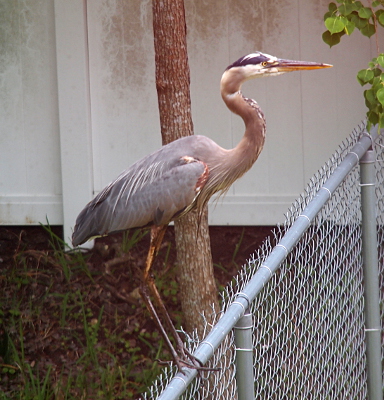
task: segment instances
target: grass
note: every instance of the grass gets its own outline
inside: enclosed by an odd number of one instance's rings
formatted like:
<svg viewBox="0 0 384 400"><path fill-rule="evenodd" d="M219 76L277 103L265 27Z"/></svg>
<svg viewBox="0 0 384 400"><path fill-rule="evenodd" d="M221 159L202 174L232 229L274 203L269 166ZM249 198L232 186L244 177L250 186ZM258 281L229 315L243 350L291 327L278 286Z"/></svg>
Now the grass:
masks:
<svg viewBox="0 0 384 400"><path fill-rule="evenodd" d="M15 236L16 247L11 258L0 264L0 400L22 400L137 399L148 387L163 369L157 360L169 360L170 356L138 295L138 277L146 256L149 238L143 231L126 232L115 240L108 238L92 250L75 251L69 248L49 226L42 226L50 244L41 249L23 239L22 234ZM178 284L176 279L175 252L170 241L166 240L156 261L154 272L158 289L176 325L180 326L182 322ZM215 264L219 288L232 278L230 271L236 268L236 257L243 240L244 231L235 243L234 252L228 258L228 268L223 261Z"/></svg>
<svg viewBox="0 0 384 400"><path fill-rule="evenodd" d="M113 297L107 289L110 284L117 286L133 284L123 275L122 281L111 282L112 277L103 272L103 262L91 262L89 253L77 251L64 251L66 244L47 227L52 251L38 251L20 248L11 262L0 270L1 301L0 324L0 400L133 399L139 396L162 370L156 359L169 360L169 355L140 301L130 298L129 287L125 292L127 303ZM172 291L162 281L171 280L165 275L159 280L168 301L177 301L177 285L172 277ZM143 237L139 231L125 236L122 241L124 250L129 252ZM112 273L117 276L128 267L114 264Z"/></svg>
<svg viewBox="0 0 384 400"><path fill-rule="evenodd" d="M228 267L228 265L224 265L221 263L214 263L213 266L216 271L220 271L221 274L228 277L229 282L232 278L234 274L229 271L229 267L233 267L237 271L239 267L239 266L236 261L236 257L237 257L240 249L243 242L245 230L245 228L243 228L239 238L235 245L234 250ZM225 285L220 284L219 280L217 279L216 278L216 283L219 291L221 292L225 289Z"/></svg>

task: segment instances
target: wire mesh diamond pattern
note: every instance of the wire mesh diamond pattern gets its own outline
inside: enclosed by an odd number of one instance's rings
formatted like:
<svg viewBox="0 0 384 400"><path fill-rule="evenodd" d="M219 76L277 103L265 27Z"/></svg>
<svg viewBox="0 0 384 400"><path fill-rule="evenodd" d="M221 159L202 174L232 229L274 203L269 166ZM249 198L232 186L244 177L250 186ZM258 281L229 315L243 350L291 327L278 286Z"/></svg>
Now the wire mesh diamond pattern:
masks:
<svg viewBox="0 0 384 400"><path fill-rule="evenodd" d="M254 323L253 332L255 391L256 399L367 399L363 285L361 246L361 224L359 170L357 165L339 187L298 242L279 269L268 282L251 305ZM286 232L358 140L365 127L361 127L342 143L330 160L315 174L304 191L288 211L285 224L275 229L274 239L266 241L247 263L231 285L227 287L222 296L222 312L224 312L236 294L240 292ZM220 368L218 372L202 373L180 398L185 399L237 399L236 388L233 333L224 340L209 365ZM381 317L382 325L384 320L384 157L383 138L380 137L375 147L377 155L376 171L377 217L380 273ZM143 397L146 399L156 399L174 374L175 369L167 369ZM197 345L199 340L195 337L189 340L192 351ZM384 335L382 341L384 349Z"/></svg>
<svg viewBox="0 0 384 400"><path fill-rule="evenodd" d="M380 299L381 322L382 342L382 353L383 375L383 394L384 392L384 139L382 134L376 142L375 150L376 152L377 158L375 166L376 168L376 189L377 211L378 248L379 268Z"/></svg>

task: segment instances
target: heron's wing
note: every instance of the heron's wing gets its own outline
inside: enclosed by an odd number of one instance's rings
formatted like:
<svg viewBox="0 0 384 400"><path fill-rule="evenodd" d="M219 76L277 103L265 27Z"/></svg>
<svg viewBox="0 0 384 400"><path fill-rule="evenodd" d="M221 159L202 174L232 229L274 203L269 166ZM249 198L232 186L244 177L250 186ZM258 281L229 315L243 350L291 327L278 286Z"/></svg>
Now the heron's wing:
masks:
<svg viewBox="0 0 384 400"><path fill-rule="evenodd" d="M198 184L200 177L204 174L205 166L202 162L194 161L193 162L183 163L158 176L157 179L137 186L134 191L127 190L119 194L113 206L114 222L112 229L115 230L128 229L125 227L132 227L143 226L151 224L160 225L168 224L173 218L193 203L194 199L201 189Z"/></svg>
<svg viewBox="0 0 384 400"><path fill-rule="evenodd" d="M204 176L208 174L206 164L190 157L179 157L171 161L162 162L154 160L144 160L134 165L109 185L93 200L87 205L77 218L73 239L73 245L80 244L94 236L98 236L135 227L147 226L151 224L162 225L169 223L173 218L191 206L205 182ZM149 164L147 168L143 167Z"/></svg>
<svg viewBox="0 0 384 400"><path fill-rule="evenodd" d="M131 196L131 195L137 192L146 185L150 185L158 180L164 173L172 168L171 162L153 161L152 162L146 163L142 162L134 164L131 168L123 172L112 182L100 192L90 204L94 207L101 203L110 196L113 191L114 193L116 205L123 197L127 203ZM116 188L119 188L119 191L116 198Z"/></svg>

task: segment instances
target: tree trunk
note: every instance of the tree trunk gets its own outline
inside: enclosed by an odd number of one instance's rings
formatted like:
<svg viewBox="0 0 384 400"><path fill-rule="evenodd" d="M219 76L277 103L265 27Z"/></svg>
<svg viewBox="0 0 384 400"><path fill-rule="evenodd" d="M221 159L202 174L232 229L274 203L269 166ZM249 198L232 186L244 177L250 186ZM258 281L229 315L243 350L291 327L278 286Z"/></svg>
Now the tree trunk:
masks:
<svg viewBox="0 0 384 400"><path fill-rule="evenodd" d="M195 212L190 213L175 223L175 235L177 246L177 254L179 273L179 283L181 296L182 308L185 319L185 327L188 333L196 329L201 340L203 338L204 330L204 321L201 314L203 313L208 322L213 322L212 315L213 311L218 312L219 308L217 293L217 289L214 277L208 223L208 212L206 208L199 224L197 213Z"/></svg>
<svg viewBox="0 0 384 400"><path fill-rule="evenodd" d="M153 19L156 71L156 83L160 116L161 130L163 145L179 138L193 134L193 125L191 115L190 84L190 74L188 62L186 35L186 26L183 0L153 0ZM200 337L203 332L203 321L200 313L204 313L208 318L212 311L212 305L218 310L217 290L213 274L213 268L209 237L207 209L204 213L200 225L195 211L175 222L176 241L182 309L185 317L185 328L190 333L196 328Z"/></svg>

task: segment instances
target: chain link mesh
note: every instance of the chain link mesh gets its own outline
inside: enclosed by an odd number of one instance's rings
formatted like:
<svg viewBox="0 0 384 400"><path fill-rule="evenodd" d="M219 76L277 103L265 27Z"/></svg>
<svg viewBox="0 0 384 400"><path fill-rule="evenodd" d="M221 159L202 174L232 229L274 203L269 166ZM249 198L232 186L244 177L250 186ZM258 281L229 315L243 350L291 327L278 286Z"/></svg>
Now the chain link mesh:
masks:
<svg viewBox="0 0 384 400"><path fill-rule="evenodd" d="M361 224L359 170L357 165L335 192L276 273L271 278L251 306L254 322L253 335L255 390L256 399L367 399L363 285L361 246ZM358 140L365 127L361 127L342 143L330 160L315 174L304 191L288 211L285 224L275 229L274 239L266 240L222 295L223 313L236 295L241 291L272 250ZM223 341L209 365L220 368L219 372L202 373L180 398L185 399L236 399L234 340L232 332ZM376 188L377 202L381 308L382 329L384 317L384 141L381 136L375 146L377 154L376 170L377 182ZM171 379L176 370L171 368L165 371L142 398L146 399L156 399ZM198 346L198 339L194 337L188 339L192 351ZM207 323L207 332L212 328ZM384 347L384 334L381 341ZM381 357L384 363L384 351Z"/></svg>
<svg viewBox="0 0 384 400"><path fill-rule="evenodd" d="M383 386L383 394L384 392L384 139L382 134L376 144L375 148L377 156L376 165L376 189L377 211L378 246L379 270L380 302L381 323L382 341L382 356Z"/></svg>

